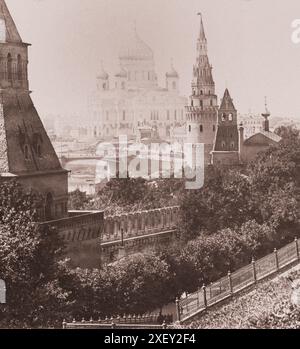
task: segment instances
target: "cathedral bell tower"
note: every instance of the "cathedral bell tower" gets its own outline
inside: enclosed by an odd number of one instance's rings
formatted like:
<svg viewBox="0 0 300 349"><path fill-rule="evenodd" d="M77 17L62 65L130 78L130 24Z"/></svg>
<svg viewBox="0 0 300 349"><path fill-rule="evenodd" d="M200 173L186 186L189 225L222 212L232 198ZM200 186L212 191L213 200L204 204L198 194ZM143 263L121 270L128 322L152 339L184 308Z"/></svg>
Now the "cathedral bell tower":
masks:
<svg viewBox="0 0 300 349"><path fill-rule="evenodd" d="M187 142L195 144L196 143L204 143L205 147L205 163L210 164L210 154L212 150L215 137L217 122L217 115L218 105L217 97L215 93L215 85L212 74L212 67L209 62L207 47L207 41L201 14L199 14L200 18L200 30L197 45L197 57L196 62L193 68L192 93L190 97L190 104L186 108L187 124Z"/></svg>
<svg viewBox="0 0 300 349"><path fill-rule="evenodd" d="M0 0L0 180L4 181L14 177L27 189L35 191L42 195L44 199L39 213L41 220L48 221L67 216L68 184L68 173L62 167L31 99L29 89L27 68L28 64L28 44L24 43L21 38L4 0Z"/></svg>
<svg viewBox="0 0 300 349"><path fill-rule="evenodd" d="M237 120L237 111L234 106L233 101L228 90L226 88L221 104L220 108L218 112L218 126L215 140L214 149L212 153L212 164L215 165L230 166L239 164L239 153L240 149L239 134Z"/></svg>

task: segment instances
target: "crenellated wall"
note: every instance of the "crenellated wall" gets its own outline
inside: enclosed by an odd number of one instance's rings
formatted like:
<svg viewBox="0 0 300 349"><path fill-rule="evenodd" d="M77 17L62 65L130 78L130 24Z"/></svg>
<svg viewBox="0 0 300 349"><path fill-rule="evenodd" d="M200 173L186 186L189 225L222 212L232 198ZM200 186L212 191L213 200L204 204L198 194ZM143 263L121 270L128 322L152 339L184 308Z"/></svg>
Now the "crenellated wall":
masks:
<svg viewBox="0 0 300 349"><path fill-rule="evenodd" d="M63 219L42 223L42 225L47 224L57 228L66 245L66 254L71 260L72 267L93 268L100 268L102 264L110 263L128 255L140 252L145 252L152 249L157 245L168 244L174 240L174 236L176 236L179 216L179 207L167 207L163 208L105 217L103 212L94 211L69 211L69 217Z"/></svg>
<svg viewBox="0 0 300 349"><path fill-rule="evenodd" d="M146 252L158 245L168 244L173 241L176 236L179 217L179 207L176 206L137 212L113 216L107 216L105 220L103 233L101 241L101 260L103 264L110 263L122 258L128 255L141 252Z"/></svg>

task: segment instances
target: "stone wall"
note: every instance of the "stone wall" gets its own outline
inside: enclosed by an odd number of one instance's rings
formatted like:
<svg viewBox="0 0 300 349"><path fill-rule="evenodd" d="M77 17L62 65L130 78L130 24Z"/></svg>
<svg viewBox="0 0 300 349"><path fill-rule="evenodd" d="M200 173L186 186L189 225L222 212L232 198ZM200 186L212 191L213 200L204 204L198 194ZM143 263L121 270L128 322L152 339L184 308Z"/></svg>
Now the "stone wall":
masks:
<svg viewBox="0 0 300 349"><path fill-rule="evenodd" d="M71 259L71 264L73 267L92 268L97 268L101 266L101 248L100 250L101 237L104 225L104 213L97 211L70 211L68 218L53 221L41 224L47 224L55 227L58 229L59 233L66 245L66 256Z"/></svg>

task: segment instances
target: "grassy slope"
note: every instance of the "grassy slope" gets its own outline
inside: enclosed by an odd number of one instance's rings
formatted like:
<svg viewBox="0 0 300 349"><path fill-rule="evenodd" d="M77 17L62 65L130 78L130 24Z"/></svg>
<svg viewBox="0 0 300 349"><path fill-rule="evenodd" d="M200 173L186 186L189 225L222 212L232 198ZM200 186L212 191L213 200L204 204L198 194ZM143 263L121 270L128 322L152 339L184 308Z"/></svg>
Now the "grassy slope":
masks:
<svg viewBox="0 0 300 349"><path fill-rule="evenodd" d="M291 301L292 291L293 293L292 284L288 277L294 280L300 280L300 269L299 266L293 270L271 281L267 281L257 287L257 289L248 294L238 297L231 302L216 309L210 311L199 319L194 321L189 325L185 325L184 328L203 329L268 329L266 328L281 329L300 328L300 307L294 306Z"/></svg>

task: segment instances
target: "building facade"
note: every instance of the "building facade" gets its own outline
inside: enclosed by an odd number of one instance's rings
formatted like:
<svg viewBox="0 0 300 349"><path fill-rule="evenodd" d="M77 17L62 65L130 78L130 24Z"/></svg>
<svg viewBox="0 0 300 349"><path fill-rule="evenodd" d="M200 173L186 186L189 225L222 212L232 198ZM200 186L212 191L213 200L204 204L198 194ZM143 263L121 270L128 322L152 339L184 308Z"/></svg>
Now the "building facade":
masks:
<svg viewBox="0 0 300 349"><path fill-rule="evenodd" d="M166 73L165 82L165 87L160 87L158 84L153 51L139 36L135 29L128 41L121 50L119 54L119 70L112 77L107 73L102 66L102 71L98 74L96 89L89 99L89 115L87 125L82 125L86 130L86 137L98 140L109 140L120 135L126 135L131 139L135 139L139 133L139 128L150 128L159 135L161 139L166 140L170 139L173 128L182 126L185 122L184 108L187 102L185 97L180 96L179 91L179 76L172 63L170 70Z"/></svg>
<svg viewBox="0 0 300 349"><path fill-rule="evenodd" d="M212 164L218 165L219 164L231 166L238 165L240 161L239 146L239 136L237 120L237 111L234 106L233 101L227 88L222 99L221 105L218 111L218 124L216 136L214 145L214 149L212 153Z"/></svg>

